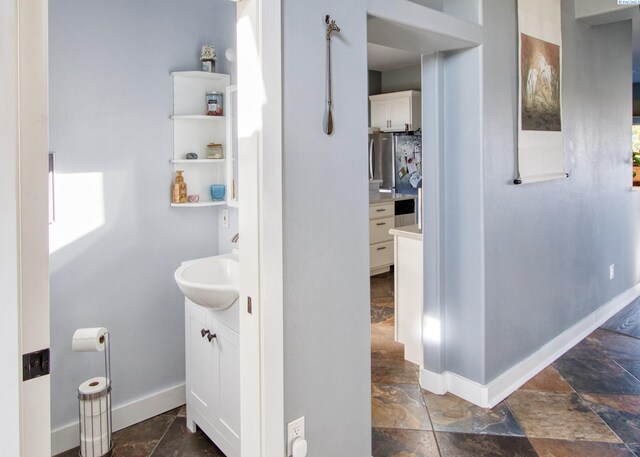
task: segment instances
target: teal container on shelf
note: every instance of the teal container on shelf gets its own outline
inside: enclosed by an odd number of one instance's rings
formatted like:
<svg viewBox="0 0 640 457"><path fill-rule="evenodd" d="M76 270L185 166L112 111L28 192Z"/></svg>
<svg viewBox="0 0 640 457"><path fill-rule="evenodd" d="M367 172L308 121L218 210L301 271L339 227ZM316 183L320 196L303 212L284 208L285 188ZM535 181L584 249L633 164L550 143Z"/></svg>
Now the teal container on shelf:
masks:
<svg viewBox="0 0 640 457"><path fill-rule="evenodd" d="M224 200L225 196L225 185L219 184L214 184L210 186L210 189L211 197L213 201L220 201Z"/></svg>

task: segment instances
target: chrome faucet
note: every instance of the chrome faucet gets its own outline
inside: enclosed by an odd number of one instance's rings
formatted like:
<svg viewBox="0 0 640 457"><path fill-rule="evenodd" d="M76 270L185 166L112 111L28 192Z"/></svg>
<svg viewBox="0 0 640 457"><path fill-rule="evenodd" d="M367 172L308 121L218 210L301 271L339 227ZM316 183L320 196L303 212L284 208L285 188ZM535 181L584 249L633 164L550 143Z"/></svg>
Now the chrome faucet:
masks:
<svg viewBox="0 0 640 457"><path fill-rule="evenodd" d="M231 238L231 242L234 243L238 243L239 239L239 233L237 233Z"/></svg>

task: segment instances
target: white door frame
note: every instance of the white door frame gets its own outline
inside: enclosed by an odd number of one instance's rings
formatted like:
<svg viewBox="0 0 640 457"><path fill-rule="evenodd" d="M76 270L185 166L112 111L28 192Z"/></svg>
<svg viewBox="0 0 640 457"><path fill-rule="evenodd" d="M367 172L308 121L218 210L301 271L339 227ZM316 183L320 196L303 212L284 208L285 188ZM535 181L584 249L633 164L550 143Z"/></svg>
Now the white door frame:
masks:
<svg viewBox="0 0 640 457"><path fill-rule="evenodd" d="M17 2L4 1L0 3L0 104L1 108L0 113L0 194L4 196L0 201L0 281L0 289L3 295L2 318L0 322L0 364L3 368L0 373L0 428L4 451L11 455L19 455L21 436L21 388L20 370L21 364L19 285L19 263L18 252L19 246L18 217L19 205L17 196L18 180L18 98L17 94L18 84L17 51L18 47Z"/></svg>
<svg viewBox="0 0 640 457"><path fill-rule="evenodd" d="M3 197L0 209L0 288L6 301L0 326L0 399L0 423L3 451L7 455L35 457L47 457L51 456L50 437L50 375L22 382L22 353L49 348L48 202L48 13L46 0L8 0L0 4L0 191Z"/></svg>
<svg viewBox="0 0 640 457"><path fill-rule="evenodd" d="M244 457L281 457L285 455L284 418L283 276L282 175L282 73L281 0L243 0L238 3L237 39L238 71L239 180L240 198L240 313L241 387L241 450ZM251 297L251 314L248 309L248 298Z"/></svg>

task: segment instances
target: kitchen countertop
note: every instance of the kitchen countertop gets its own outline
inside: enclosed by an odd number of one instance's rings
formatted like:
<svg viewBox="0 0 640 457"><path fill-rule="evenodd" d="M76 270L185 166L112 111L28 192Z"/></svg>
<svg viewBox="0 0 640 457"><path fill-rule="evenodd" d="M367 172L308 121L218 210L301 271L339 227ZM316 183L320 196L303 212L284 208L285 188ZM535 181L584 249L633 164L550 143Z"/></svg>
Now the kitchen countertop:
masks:
<svg viewBox="0 0 640 457"><path fill-rule="evenodd" d="M403 237L420 241L422 241L422 231L417 224L406 226L395 228L388 231L391 235Z"/></svg>
<svg viewBox="0 0 640 457"><path fill-rule="evenodd" d="M369 204L371 205L375 204L393 202L397 201L406 200L417 199L417 195L398 194L389 192L369 192Z"/></svg>

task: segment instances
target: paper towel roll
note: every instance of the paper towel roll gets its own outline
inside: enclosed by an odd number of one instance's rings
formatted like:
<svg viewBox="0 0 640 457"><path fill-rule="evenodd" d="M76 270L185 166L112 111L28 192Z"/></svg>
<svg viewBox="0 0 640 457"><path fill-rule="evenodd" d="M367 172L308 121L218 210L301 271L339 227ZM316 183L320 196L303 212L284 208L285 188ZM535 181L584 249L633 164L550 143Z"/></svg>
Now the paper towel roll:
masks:
<svg viewBox="0 0 640 457"><path fill-rule="evenodd" d="M108 329L101 327L99 328L82 328L75 331L72 341L72 349L76 352L87 352L104 351L105 347L105 335Z"/></svg>

